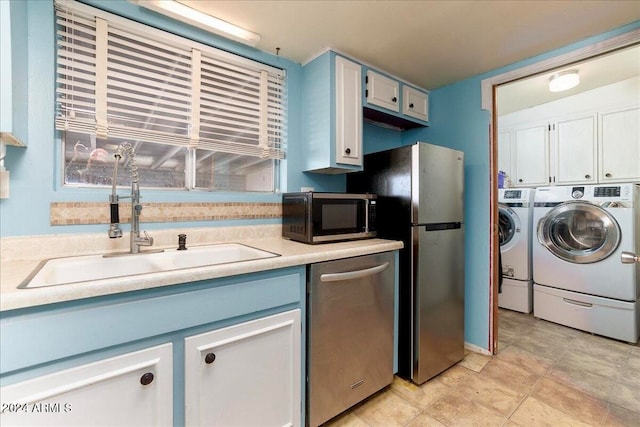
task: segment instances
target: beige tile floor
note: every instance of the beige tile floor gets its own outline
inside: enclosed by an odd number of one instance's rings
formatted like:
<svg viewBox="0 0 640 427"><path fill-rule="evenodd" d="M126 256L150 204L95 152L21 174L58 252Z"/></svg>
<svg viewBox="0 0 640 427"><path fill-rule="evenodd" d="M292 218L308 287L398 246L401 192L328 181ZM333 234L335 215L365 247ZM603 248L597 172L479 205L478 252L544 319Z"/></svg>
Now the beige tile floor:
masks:
<svg viewBox="0 0 640 427"><path fill-rule="evenodd" d="M499 352L494 357L468 352L463 361L419 387L396 376L393 384L325 424L332 427L458 426L640 426L640 347L593 335L535 318L529 315L501 309L499 321Z"/></svg>

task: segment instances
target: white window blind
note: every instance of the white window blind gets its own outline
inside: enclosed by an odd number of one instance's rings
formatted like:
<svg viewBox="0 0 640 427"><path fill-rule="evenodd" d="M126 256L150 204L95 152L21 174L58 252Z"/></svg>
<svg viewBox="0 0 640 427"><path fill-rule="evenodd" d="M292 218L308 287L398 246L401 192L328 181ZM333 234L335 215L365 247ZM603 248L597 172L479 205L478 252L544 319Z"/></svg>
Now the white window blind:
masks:
<svg viewBox="0 0 640 427"><path fill-rule="evenodd" d="M57 26L57 97L56 129L90 134L100 138L126 139L135 143L160 144L267 159L284 159L286 129L285 98L285 74L282 70L148 27L70 0L59 0L55 2Z"/></svg>

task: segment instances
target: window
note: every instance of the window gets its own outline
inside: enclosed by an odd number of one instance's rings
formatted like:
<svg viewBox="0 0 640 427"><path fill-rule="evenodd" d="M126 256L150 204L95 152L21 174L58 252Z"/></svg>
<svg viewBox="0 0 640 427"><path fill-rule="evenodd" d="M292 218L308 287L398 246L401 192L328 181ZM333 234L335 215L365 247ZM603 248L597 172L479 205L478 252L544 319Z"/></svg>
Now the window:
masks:
<svg viewBox="0 0 640 427"><path fill-rule="evenodd" d="M122 142L130 142L134 147L140 186L158 188L274 192L278 189L278 167L285 154L286 128L285 100L286 94L284 71L131 21L70 0L60 0L55 2L57 35L56 128L61 131L64 149L64 184L76 186L111 185L115 151ZM129 185L129 161L125 159L118 169L118 185Z"/></svg>

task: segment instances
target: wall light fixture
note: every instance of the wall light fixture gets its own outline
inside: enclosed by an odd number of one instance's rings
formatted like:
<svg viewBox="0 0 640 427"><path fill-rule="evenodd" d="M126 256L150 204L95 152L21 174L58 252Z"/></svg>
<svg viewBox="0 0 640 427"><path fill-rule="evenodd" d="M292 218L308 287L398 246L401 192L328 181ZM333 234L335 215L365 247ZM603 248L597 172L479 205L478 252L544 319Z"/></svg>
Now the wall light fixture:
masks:
<svg viewBox="0 0 640 427"><path fill-rule="evenodd" d="M552 75L549 81L549 90L552 92L558 92L567 90L572 88L578 85L580 81L578 70L569 70L561 72Z"/></svg>

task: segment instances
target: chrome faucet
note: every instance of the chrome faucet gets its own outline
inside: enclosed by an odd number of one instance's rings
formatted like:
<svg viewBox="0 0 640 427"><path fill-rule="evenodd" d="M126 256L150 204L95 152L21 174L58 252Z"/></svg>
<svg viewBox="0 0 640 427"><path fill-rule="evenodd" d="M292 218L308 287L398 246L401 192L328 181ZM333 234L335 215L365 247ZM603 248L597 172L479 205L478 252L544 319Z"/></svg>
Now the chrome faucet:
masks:
<svg viewBox="0 0 640 427"><path fill-rule="evenodd" d="M153 246L153 238L145 231L143 236L140 235L140 214L143 207L140 201L140 193L138 173L133 146L127 142L123 142L118 148L114 156L115 158L112 181L112 193L110 196L111 222L108 234L110 238L120 238L123 234L120 228L119 215L119 199L131 198L131 217L130 240L130 249L128 254L136 254L141 253L141 246ZM116 191L118 164L123 155L128 156L131 179L131 194L126 196L118 196ZM150 252L160 252L163 250L159 249Z"/></svg>

